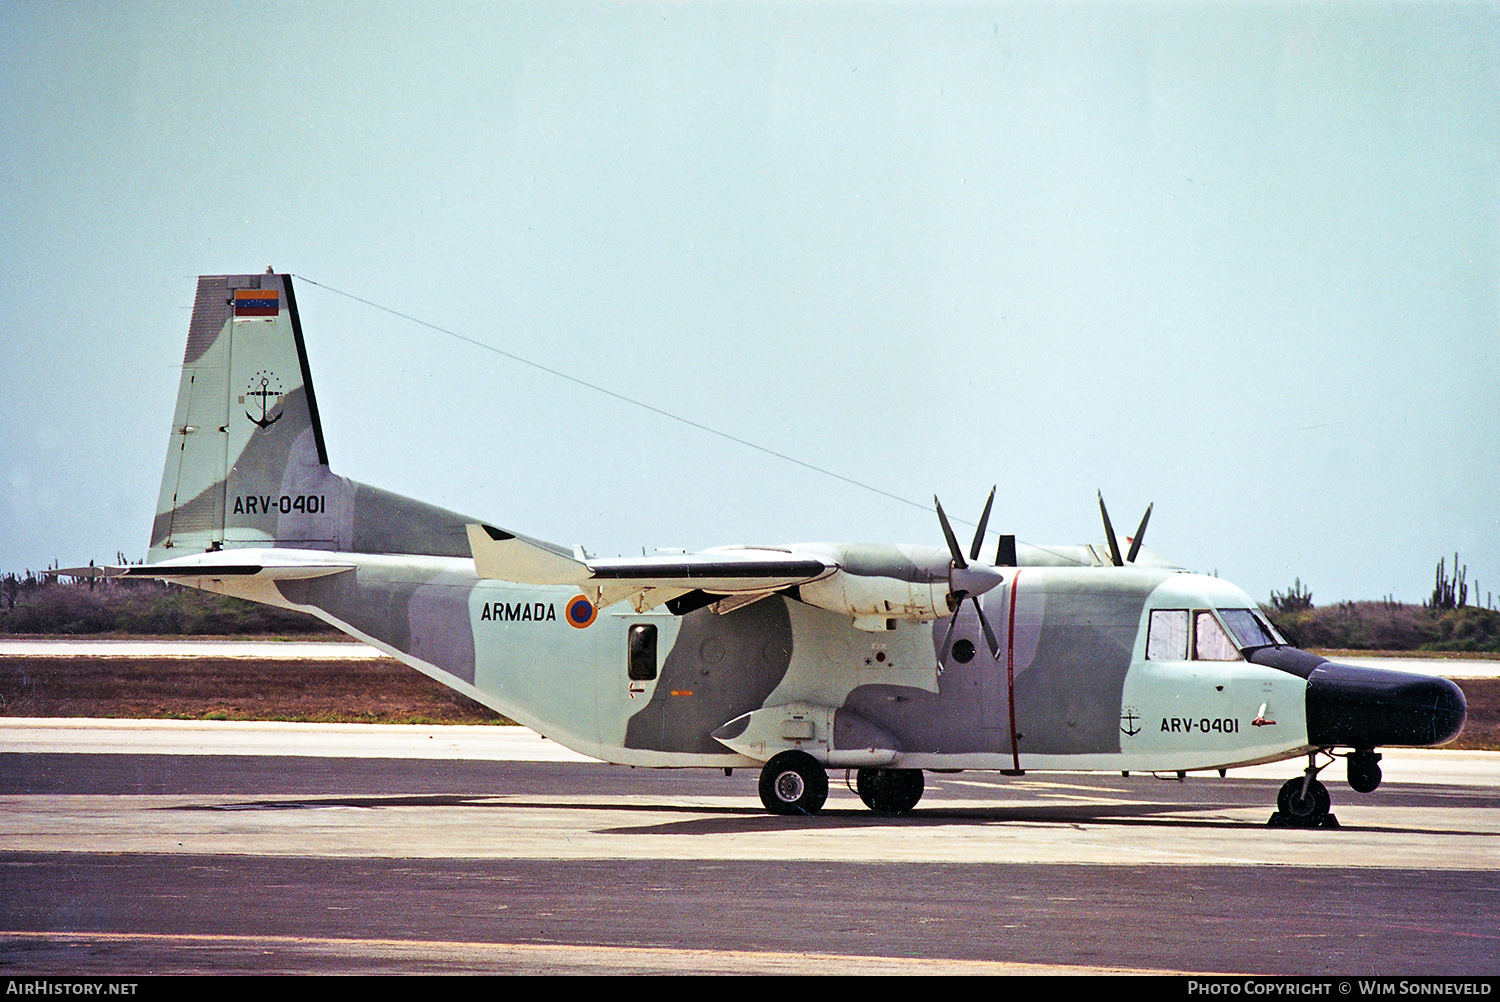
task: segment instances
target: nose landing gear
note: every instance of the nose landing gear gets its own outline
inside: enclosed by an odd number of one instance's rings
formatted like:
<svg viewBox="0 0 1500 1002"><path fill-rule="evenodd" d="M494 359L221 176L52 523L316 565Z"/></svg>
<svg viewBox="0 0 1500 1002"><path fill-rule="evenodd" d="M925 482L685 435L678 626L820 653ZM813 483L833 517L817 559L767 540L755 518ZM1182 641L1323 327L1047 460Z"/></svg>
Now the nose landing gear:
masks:
<svg viewBox="0 0 1500 1002"><path fill-rule="evenodd" d="M1316 752L1309 753L1307 767L1303 777L1289 780L1280 788L1277 799L1278 810L1270 816L1268 823L1271 827L1327 828L1340 827L1336 816L1331 813L1331 799L1325 786L1315 777L1328 763L1317 765Z"/></svg>

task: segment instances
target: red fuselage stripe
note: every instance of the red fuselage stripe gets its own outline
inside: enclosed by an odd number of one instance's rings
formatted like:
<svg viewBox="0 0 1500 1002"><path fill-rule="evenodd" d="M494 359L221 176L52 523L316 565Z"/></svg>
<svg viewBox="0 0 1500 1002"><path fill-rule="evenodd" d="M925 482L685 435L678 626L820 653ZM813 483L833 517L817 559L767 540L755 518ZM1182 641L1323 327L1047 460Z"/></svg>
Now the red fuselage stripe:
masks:
<svg viewBox="0 0 1500 1002"><path fill-rule="evenodd" d="M1013 576L1010 585L1009 610L1006 644L1007 648L1007 677L1010 732L1014 770L1020 771L1017 736L1014 679L1014 643L1016 616L1016 599L1018 587L1019 569Z"/></svg>

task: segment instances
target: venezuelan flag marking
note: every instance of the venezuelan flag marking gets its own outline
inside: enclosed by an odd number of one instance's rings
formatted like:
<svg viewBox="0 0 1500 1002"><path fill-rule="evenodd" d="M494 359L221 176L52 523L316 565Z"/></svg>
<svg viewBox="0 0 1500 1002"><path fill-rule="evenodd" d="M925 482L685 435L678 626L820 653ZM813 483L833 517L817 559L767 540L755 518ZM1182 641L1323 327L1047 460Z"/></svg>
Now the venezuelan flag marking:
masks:
<svg viewBox="0 0 1500 1002"><path fill-rule="evenodd" d="M278 290L236 290L234 297L234 317L276 316L279 311L280 296Z"/></svg>

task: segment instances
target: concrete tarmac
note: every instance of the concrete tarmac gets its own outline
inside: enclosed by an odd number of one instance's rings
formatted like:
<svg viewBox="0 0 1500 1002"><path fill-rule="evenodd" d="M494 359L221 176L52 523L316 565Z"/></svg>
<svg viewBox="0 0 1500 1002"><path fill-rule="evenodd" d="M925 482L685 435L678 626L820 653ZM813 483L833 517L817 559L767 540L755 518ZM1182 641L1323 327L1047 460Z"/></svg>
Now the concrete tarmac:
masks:
<svg viewBox="0 0 1500 1002"><path fill-rule="evenodd" d="M772 818L758 804L755 770L639 770L590 762L519 728L0 720L0 964L11 974L496 972L500 973L1144 973L1497 975L1500 959L1500 753L1387 752L1382 788L1355 795L1337 764L1324 773L1342 828L1311 831L1266 828L1277 788L1299 763L1176 779L1094 774L928 774L928 794L907 818L873 816L833 773L828 808L816 818Z"/></svg>

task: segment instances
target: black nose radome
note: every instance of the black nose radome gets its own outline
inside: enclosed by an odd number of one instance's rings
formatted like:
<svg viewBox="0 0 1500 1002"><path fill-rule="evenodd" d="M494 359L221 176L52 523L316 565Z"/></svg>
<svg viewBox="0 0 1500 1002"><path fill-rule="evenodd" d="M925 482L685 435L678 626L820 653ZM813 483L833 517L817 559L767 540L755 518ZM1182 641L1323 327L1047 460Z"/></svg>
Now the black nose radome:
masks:
<svg viewBox="0 0 1500 1002"><path fill-rule="evenodd" d="M1461 689L1450 680L1433 676L1325 662L1310 672L1306 694L1306 714L1309 744L1369 748L1392 745L1431 746L1447 743L1458 735L1465 721L1466 705Z"/></svg>

